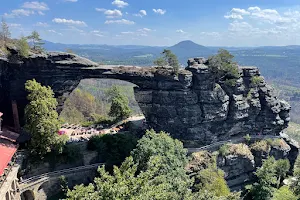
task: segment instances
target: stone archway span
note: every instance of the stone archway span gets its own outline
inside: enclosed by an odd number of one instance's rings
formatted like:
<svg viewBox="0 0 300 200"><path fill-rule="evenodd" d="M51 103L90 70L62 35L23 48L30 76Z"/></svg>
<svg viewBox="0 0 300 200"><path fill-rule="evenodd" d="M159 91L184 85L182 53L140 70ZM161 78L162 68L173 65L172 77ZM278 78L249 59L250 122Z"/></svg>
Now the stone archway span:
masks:
<svg viewBox="0 0 300 200"><path fill-rule="evenodd" d="M124 80L135 84L139 87L135 89L135 97L150 126L157 130L165 130L175 137L184 140L188 140L202 144L209 144L216 141L225 140L237 135L254 134L259 133L263 134L278 135L288 124L290 107L288 103L277 99L271 87L260 77L260 84L251 84L252 78L261 76L259 70L255 67L243 67L239 68L240 77L233 86L225 82L217 81L206 60L202 58L190 59L186 68L180 70L177 76L171 68L120 66L103 66L81 57L71 54L54 52L44 54L32 55L28 58L24 58L18 62L11 63L0 58L1 79L0 92L4 94L5 101L0 102L0 110L12 106L6 103L16 99L21 119L24 113L24 108L27 103L24 85L26 81L33 78L45 85L51 86L61 106L70 93L74 90L82 79L95 78L103 78Z"/></svg>

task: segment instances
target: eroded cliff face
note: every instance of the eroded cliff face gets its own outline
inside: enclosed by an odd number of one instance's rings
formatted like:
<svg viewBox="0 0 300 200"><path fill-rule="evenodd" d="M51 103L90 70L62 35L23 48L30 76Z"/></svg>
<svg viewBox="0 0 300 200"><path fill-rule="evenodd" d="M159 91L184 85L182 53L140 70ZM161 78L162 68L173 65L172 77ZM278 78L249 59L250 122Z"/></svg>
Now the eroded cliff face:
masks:
<svg viewBox="0 0 300 200"><path fill-rule="evenodd" d="M228 139L235 136L241 137L246 134L263 134L278 135L280 131L286 128L290 119L289 116L290 107L288 103L277 99L272 88L266 84L264 80L260 76L258 68L254 67L240 67L239 70L241 76L234 87L224 83L216 81L215 76L210 70L205 59L199 58L189 60L188 65L185 70L181 71L179 75L178 80L174 79L170 81L167 76L157 77L157 82L149 87L140 87L135 89L135 96L150 125L156 129L168 131L174 136L183 140L188 140L198 144L209 144L215 141ZM254 79L259 80L259 83L253 83Z"/></svg>
<svg viewBox="0 0 300 200"><path fill-rule="evenodd" d="M0 58L0 101L1 109L8 113L6 117L10 116L9 111L11 107L10 100L16 100L18 104L20 117L22 119L24 108L27 102L24 87L26 80L35 78L39 82L52 87L61 107L68 96L76 87L83 78L111 78L129 81L137 85L135 89L135 97L146 117L147 122L152 128L169 132L172 136L185 141L192 141L198 146L220 140L226 140L235 136L241 137L246 134L266 134L277 135L288 125L290 107L288 103L277 99L272 88L262 80L258 83L253 84L252 77L260 77L259 70L255 67L241 67L239 71L241 76L234 87L216 80L215 75L210 71L206 60L201 58L189 59L187 68L179 71L178 76L174 75L171 68L150 67L146 68L127 66L121 67L101 66L96 63L72 54L60 53L33 54L26 58L19 58L15 52L11 52L13 58Z"/></svg>
<svg viewBox="0 0 300 200"><path fill-rule="evenodd" d="M262 166L263 160L267 159L268 157L273 156L276 160L283 159L288 159L291 165L290 172L292 172L295 161L299 152L299 145L293 141L288 138L288 136L283 134L282 137L284 139L269 139L268 141L264 140L255 139L250 142L244 141L248 144L242 143L232 144L228 143L228 153L225 155L221 155L220 151L204 151L196 152L191 155L191 159L189 163L186 167L187 172L193 176L203 169L216 166L224 171L225 177L224 177L228 185L232 191L238 191L244 188L244 186L254 183L257 179L254 173L257 169Z"/></svg>

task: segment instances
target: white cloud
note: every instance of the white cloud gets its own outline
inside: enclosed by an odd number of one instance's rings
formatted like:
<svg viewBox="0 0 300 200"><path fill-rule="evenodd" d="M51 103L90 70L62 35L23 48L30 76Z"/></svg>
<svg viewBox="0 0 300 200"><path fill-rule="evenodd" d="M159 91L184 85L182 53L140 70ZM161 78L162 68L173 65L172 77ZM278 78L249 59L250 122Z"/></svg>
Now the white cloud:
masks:
<svg viewBox="0 0 300 200"><path fill-rule="evenodd" d="M121 32L121 34L134 34L134 32L128 31L124 32Z"/></svg>
<svg viewBox="0 0 300 200"><path fill-rule="evenodd" d="M229 19L238 19L242 20L243 19L242 15L234 13L230 13L232 14L228 14L224 16L224 18Z"/></svg>
<svg viewBox="0 0 300 200"><path fill-rule="evenodd" d="M35 12L30 10L18 9L14 9L16 10L12 10L11 13L5 13L4 16L10 18L18 17L23 16L29 16L35 14Z"/></svg>
<svg viewBox="0 0 300 200"><path fill-rule="evenodd" d="M256 7L250 7L249 6L248 11L256 12L259 12L261 9L259 7L255 6Z"/></svg>
<svg viewBox="0 0 300 200"><path fill-rule="evenodd" d="M138 30L134 32L132 31L126 31L122 32L119 34L120 36L123 35L132 35L136 37L142 37L140 36L144 37L148 36L148 33L152 31L151 29L147 28L141 28L143 29L138 29Z"/></svg>
<svg viewBox="0 0 300 200"><path fill-rule="evenodd" d="M32 2L25 2L22 7L27 9L38 10L42 11L49 10L48 6L47 4L43 2L34 1Z"/></svg>
<svg viewBox="0 0 300 200"><path fill-rule="evenodd" d="M145 33L138 33L137 36L141 36L145 37L149 35Z"/></svg>
<svg viewBox="0 0 300 200"><path fill-rule="evenodd" d="M143 32L147 32L154 31L148 28L141 28L143 29L139 29L138 31Z"/></svg>
<svg viewBox="0 0 300 200"><path fill-rule="evenodd" d="M68 19L56 18L52 20L52 22L60 24L72 25L87 26L87 24L83 21L78 21L70 19Z"/></svg>
<svg viewBox="0 0 300 200"><path fill-rule="evenodd" d="M50 26L46 23L40 22L37 22L34 26L46 27Z"/></svg>
<svg viewBox="0 0 300 200"><path fill-rule="evenodd" d="M113 10L108 10L104 11L104 15L105 14L107 18L111 18L122 17L123 14L122 13L120 10L115 9Z"/></svg>
<svg viewBox="0 0 300 200"><path fill-rule="evenodd" d="M294 11L290 10L286 12L284 12L285 17L286 16L291 16L289 17L293 16L295 17L295 16L300 18L300 11Z"/></svg>
<svg viewBox="0 0 300 200"><path fill-rule="evenodd" d="M96 35L94 36L100 37L104 37L104 35L97 33L93 35Z"/></svg>
<svg viewBox="0 0 300 200"><path fill-rule="evenodd" d="M104 12L108 9L102 8L96 8L95 10L99 12Z"/></svg>
<svg viewBox="0 0 300 200"><path fill-rule="evenodd" d="M100 33L102 32L98 30L95 30L91 31L91 33Z"/></svg>
<svg viewBox="0 0 300 200"><path fill-rule="evenodd" d="M79 0L63 0L66 2L77 2Z"/></svg>
<svg viewBox="0 0 300 200"><path fill-rule="evenodd" d="M246 9L234 8L229 12L228 11L227 15L224 16L224 18L229 19L237 19L241 20L243 19L243 15L250 15L250 12L245 10Z"/></svg>
<svg viewBox="0 0 300 200"><path fill-rule="evenodd" d="M133 15L135 16L142 17L147 15L147 14L146 10L140 10L139 13Z"/></svg>
<svg viewBox="0 0 300 200"><path fill-rule="evenodd" d="M48 6L47 4L43 2L34 1L32 2L25 2L20 9L15 9L10 12L12 13L4 13L4 16L8 18L11 18L23 16L28 16L36 14L43 15L45 15L43 11L49 10Z"/></svg>
<svg viewBox="0 0 300 200"><path fill-rule="evenodd" d="M101 12L103 12L105 14L107 18L113 18L122 17L123 15L121 11L116 9L112 10L108 10L103 8L96 8L96 11Z"/></svg>
<svg viewBox="0 0 300 200"><path fill-rule="evenodd" d="M70 31L74 32L75 30L75 32L84 33L84 30L82 30L72 25L68 25L68 28L66 29L61 29L66 31Z"/></svg>
<svg viewBox="0 0 300 200"><path fill-rule="evenodd" d="M136 23L133 21L128 20L124 19L120 19L122 20L109 20L105 21L105 24L119 24L132 25Z"/></svg>
<svg viewBox="0 0 300 200"><path fill-rule="evenodd" d="M139 11L142 15L146 16L147 14L146 10L141 10Z"/></svg>
<svg viewBox="0 0 300 200"><path fill-rule="evenodd" d="M243 15L249 15L250 13L251 12L244 10L246 9L234 8L231 10L231 12Z"/></svg>
<svg viewBox="0 0 300 200"><path fill-rule="evenodd" d="M166 13L166 10L160 9L153 9L153 13L154 12L158 14L163 15Z"/></svg>
<svg viewBox="0 0 300 200"><path fill-rule="evenodd" d="M221 36L222 35L218 32L201 32L200 34L205 36L209 36L215 38L220 38Z"/></svg>
<svg viewBox="0 0 300 200"><path fill-rule="evenodd" d="M228 30L234 32L250 32L253 28L251 24L250 26L250 24L246 22L241 22L235 21L231 23L230 22Z"/></svg>
<svg viewBox="0 0 300 200"><path fill-rule="evenodd" d="M261 9L258 7L251 7L247 9L250 11L251 11L251 17L259 20L273 24L274 23L280 24L285 23L290 23L294 21L296 20L294 18L290 16L291 17L284 17L279 14L277 10L271 9Z"/></svg>
<svg viewBox="0 0 300 200"><path fill-rule="evenodd" d="M58 32L54 30L48 30L48 32L53 33L59 35L63 36L62 35L64 34Z"/></svg>
<svg viewBox="0 0 300 200"><path fill-rule="evenodd" d="M7 25L11 28L16 28L21 27L21 24L11 23Z"/></svg>
<svg viewBox="0 0 300 200"><path fill-rule="evenodd" d="M262 22L262 23L266 22L272 24L285 24L294 22L298 22L295 16L297 15L297 11L293 13L289 12L284 13L284 16L280 14L277 10L273 9L261 9L260 7L254 6L256 7L250 7L246 10L241 8L234 8L224 16L227 19L242 20L246 17L249 17L253 19L258 20L257 22ZM300 12L299 14L299 19L300 17Z"/></svg>
<svg viewBox="0 0 300 200"><path fill-rule="evenodd" d="M116 0L112 2L112 5L114 5L120 8L123 8L129 5L127 2L120 0Z"/></svg>
<svg viewBox="0 0 300 200"><path fill-rule="evenodd" d="M186 32L181 29L175 31L178 33L185 34Z"/></svg>

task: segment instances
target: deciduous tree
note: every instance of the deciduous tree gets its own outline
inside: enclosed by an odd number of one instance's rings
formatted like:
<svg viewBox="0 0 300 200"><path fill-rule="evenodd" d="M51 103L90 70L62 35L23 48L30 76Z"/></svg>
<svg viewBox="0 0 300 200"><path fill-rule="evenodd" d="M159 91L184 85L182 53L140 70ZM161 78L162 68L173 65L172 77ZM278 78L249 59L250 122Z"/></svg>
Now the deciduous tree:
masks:
<svg viewBox="0 0 300 200"><path fill-rule="evenodd" d="M288 159L280 159L276 161L275 165L275 169L277 177L277 187L278 189L282 180L283 179L285 178L290 168L290 164Z"/></svg>
<svg viewBox="0 0 300 200"><path fill-rule="evenodd" d="M271 199L276 189L272 186L276 185L277 180L276 178L275 161L274 157L269 157L268 159L263 162L263 164L255 173L258 179L258 181L251 186L247 186L247 190L248 189L253 200L267 200Z"/></svg>
<svg viewBox="0 0 300 200"><path fill-rule="evenodd" d="M26 92L29 92L27 98L29 102L25 109L25 121L26 123L25 128L29 134L30 133L32 137L30 142L31 152L35 154L43 157L46 153L50 151L51 147L55 141L55 135L59 129L59 125L58 114L56 110L57 102L55 98L54 99L54 94L50 87L43 86L35 80L28 80L25 85Z"/></svg>
<svg viewBox="0 0 300 200"><path fill-rule="evenodd" d="M128 98L124 95L122 94L121 94L118 90L113 92L116 92L111 100L111 105L109 114L110 116L115 118L119 120L124 119L129 117L131 113L131 110L129 106L129 102Z"/></svg>

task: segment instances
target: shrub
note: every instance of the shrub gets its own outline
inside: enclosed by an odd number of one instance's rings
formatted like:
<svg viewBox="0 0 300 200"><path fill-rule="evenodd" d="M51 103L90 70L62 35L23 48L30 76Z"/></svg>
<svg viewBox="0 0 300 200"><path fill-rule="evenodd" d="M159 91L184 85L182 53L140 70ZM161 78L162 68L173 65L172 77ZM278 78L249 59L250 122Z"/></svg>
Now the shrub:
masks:
<svg viewBox="0 0 300 200"><path fill-rule="evenodd" d="M289 148L289 145L282 139L274 139L270 145L273 147L277 147L281 149L285 149Z"/></svg>
<svg viewBox="0 0 300 200"><path fill-rule="evenodd" d="M63 193L63 194L67 194L67 192L69 188L68 187L68 182L65 176L63 175L59 177L60 186L61 190Z"/></svg>
<svg viewBox="0 0 300 200"><path fill-rule="evenodd" d="M226 79L224 82L225 84L232 87L236 86L236 79Z"/></svg>
<svg viewBox="0 0 300 200"><path fill-rule="evenodd" d="M264 81L263 77L259 76L253 76L251 79L251 85L255 87L260 86L258 85Z"/></svg>
<svg viewBox="0 0 300 200"><path fill-rule="evenodd" d="M69 145L65 145L64 151L63 154L67 162L71 163L75 163L76 162L81 161L82 157L82 153L79 146L75 144L67 144Z"/></svg>
<svg viewBox="0 0 300 200"><path fill-rule="evenodd" d="M105 162L109 165L118 165L122 163L126 157L130 155L130 153L135 147L137 142L137 138L131 134L105 134L107 135L102 135L92 136L89 141L88 144L87 148L90 150L96 150L98 153L103 162Z"/></svg>
<svg viewBox="0 0 300 200"><path fill-rule="evenodd" d="M196 152L192 154L189 162L187 166L186 167L187 170L192 172L196 172L201 170L212 166L216 166L216 157L207 151L199 151L201 152Z"/></svg>
<svg viewBox="0 0 300 200"><path fill-rule="evenodd" d="M26 38L25 37L21 37L21 38L22 39L18 40L17 45L19 52L20 56L27 58L29 56L30 46L29 46Z"/></svg>
<svg viewBox="0 0 300 200"><path fill-rule="evenodd" d="M200 191L200 192L205 190L208 191L218 197L222 196L226 196L230 194L230 191L224 178L224 172L221 170L220 170L213 168L206 168L208 169L204 169L198 172L195 178L198 183L194 186L196 190L196 191Z"/></svg>
<svg viewBox="0 0 300 200"><path fill-rule="evenodd" d="M247 99L251 99L252 97L253 92L254 92L253 88L251 88L247 94Z"/></svg>
<svg viewBox="0 0 300 200"><path fill-rule="evenodd" d="M240 143L241 144L231 144L229 148L229 152L230 154L244 156L252 160L254 159L254 158L248 146L244 144Z"/></svg>
<svg viewBox="0 0 300 200"><path fill-rule="evenodd" d="M109 117L104 116L96 114L92 114L92 116L90 117L92 117L91 121L86 121L81 123L81 124L83 127L87 127L93 125L101 124L105 125L109 125L108 126L113 124L114 122L115 124L115 120Z"/></svg>
<svg viewBox="0 0 300 200"><path fill-rule="evenodd" d="M248 134L244 136L245 141L248 143L251 141L251 136Z"/></svg>
<svg viewBox="0 0 300 200"><path fill-rule="evenodd" d="M250 146L250 148L256 151L260 151L267 152L270 150L270 147L266 140L259 140L261 141L257 141Z"/></svg>
<svg viewBox="0 0 300 200"><path fill-rule="evenodd" d="M229 153L229 146L230 148L229 144L225 144L221 146L218 152L219 152L219 155L224 156L228 155Z"/></svg>
<svg viewBox="0 0 300 200"><path fill-rule="evenodd" d="M280 190L276 190L274 193L272 200L296 200L298 199L289 188L288 186L283 186L278 189Z"/></svg>

